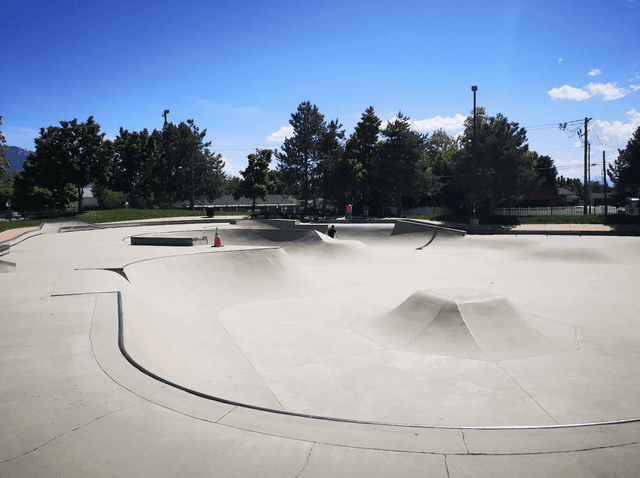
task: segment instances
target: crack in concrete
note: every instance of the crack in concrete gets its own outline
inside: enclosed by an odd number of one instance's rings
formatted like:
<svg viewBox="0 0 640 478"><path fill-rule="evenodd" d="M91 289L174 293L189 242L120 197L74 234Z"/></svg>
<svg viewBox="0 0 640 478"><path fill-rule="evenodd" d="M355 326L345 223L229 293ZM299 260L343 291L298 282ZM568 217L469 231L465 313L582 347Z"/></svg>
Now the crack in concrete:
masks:
<svg viewBox="0 0 640 478"><path fill-rule="evenodd" d="M44 443L32 449L17 456L1 461L0 460L0 464L6 463L30 454L37 451L42 448L54 441L64 436L77 431L100 420L109 416L135 407L142 404L137 404L135 405L106 413L84 424L78 426L70 430L64 432L50 439Z"/></svg>
<svg viewBox="0 0 640 478"><path fill-rule="evenodd" d="M313 442L308 454L305 465L303 467L300 471L296 476L295 478L299 478L302 474L308 465L309 463L311 454L316 444L316 442Z"/></svg>
<svg viewBox="0 0 640 478"><path fill-rule="evenodd" d="M450 478L450 475L448 467L447 459L447 455L445 453L444 456L444 464L447 477L448 478Z"/></svg>
<svg viewBox="0 0 640 478"><path fill-rule="evenodd" d="M465 447L467 455L468 453L469 455L469 450L467 445L466 440L464 433L464 430L460 429L460 430L462 437L462 441Z"/></svg>

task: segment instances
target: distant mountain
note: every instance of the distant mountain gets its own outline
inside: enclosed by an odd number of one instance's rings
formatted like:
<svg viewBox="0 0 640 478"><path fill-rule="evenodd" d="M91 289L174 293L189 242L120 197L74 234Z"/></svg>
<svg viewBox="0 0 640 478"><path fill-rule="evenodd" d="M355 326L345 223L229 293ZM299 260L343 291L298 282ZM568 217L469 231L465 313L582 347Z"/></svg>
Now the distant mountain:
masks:
<svg viewBox="0 0 640 478"><path fill-rule="evenodd" d="M11 146L7 153L7 157L10 163L9 171L18 171L22 170L25 159L34 152L20 147Z"/></svg>

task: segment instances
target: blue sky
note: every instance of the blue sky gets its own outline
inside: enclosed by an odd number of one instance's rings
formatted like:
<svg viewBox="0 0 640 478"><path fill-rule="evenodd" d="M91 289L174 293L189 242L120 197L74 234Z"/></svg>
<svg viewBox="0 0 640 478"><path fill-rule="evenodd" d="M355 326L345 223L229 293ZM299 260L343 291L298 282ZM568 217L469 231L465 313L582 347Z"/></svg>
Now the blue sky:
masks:
<svg viewBox="0 0 640 478"><path fill-rule="evenodd" d="M162 111L170 109L169 120L177 123L192 118L206 133L214 151L225 157L227 173L237 175L256 148L278 148L287 132L289 117L303 100L317 105L327 120L338 118L349 135L367 107L373 106L381 120L390 120L400 110L411 118L414 129L425 133L441 127L456 135L473 106L472 84L478 86L477 101L491 116L499 113L527 128L530 148L553 158L561 175L583 177L583 151L577 135L561 131L556 124L591 117L592 161L601 165L592 170L592 178L600 178L603 148L611 162L640 124L640 27L640 0L576 1L386 1L324 0L320 2L288 1L109 1L24 1L0 2L0 22L3 26L0 85L0 115L4 117L2 129L10 145L31 149L40 128L77 118L82 122L92 115L109 138L115 138L120 126L130 130L162 128Z"/></svg>

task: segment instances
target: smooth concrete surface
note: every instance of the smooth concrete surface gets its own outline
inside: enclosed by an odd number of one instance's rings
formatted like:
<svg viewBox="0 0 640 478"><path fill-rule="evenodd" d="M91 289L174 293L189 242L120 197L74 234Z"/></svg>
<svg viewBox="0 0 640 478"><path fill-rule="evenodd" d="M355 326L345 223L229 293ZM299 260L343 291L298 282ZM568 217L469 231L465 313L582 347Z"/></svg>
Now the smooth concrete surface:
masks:
<svg viewBox="0 0 640 478"><path fill-rule="evenodd" d="M640 239L632 237L526 236L454 236L411 225L394 231L394 224L339 224L337 240L323 234L321 224L308 227L241 221L237 224L185 223L88 230L38 230L12 239L7 259L16 264L14 272L0 275L0 476L435 476L640 476L640 365L637 285ZM130 236L207 237L219 227L224 246L131 246Z"/></svg>

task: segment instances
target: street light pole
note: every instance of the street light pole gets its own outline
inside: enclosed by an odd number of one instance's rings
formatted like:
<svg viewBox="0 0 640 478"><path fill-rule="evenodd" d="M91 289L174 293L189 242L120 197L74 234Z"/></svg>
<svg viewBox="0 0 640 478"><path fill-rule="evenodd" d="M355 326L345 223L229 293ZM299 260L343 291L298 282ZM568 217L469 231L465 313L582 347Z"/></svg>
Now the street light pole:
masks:
<svg viewBox="0 0 640 478"><path fill-rule="evenodd" d="M474 163L476 159L476 98L477 86L472 86L471 89L473 92L474 101L473 110L474 119L473 124L473 149Z"/></svg>
<svg viewBox="0 0 640 478"><path fill-rule="evenodd" d="M478 88L475 85L470 87L473 92L473 102L474 100L473 109L473 162L475 170L478 171L477 157L476 148L476 93ZM478 198L474 197L473 212L472 225L476 226L478 225L478 221L476 217L475 202ZM478 186L475 184L474 188Z"/></svg>

